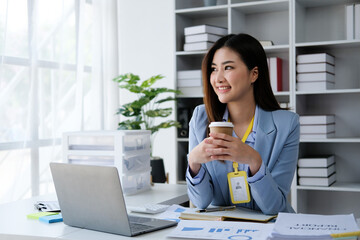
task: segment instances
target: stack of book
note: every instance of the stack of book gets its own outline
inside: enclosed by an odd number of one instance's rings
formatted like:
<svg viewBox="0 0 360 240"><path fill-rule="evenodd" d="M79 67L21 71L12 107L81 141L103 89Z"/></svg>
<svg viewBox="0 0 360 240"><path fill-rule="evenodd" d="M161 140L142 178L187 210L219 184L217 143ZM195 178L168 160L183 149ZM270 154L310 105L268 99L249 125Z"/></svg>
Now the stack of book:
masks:
<svg viewBox="0 0 360 240"><path fill-rule="evenodd" d="M300 91L325 90L329 89L333 89L335 84L335 58L327 53L318 53L316 54L306 54L297 56L297 90Z"/></svg>
<svg viewBox="0 0 360 240"><path fill-rule="evenodd" d="M206 25L200 25L188 27L184 28L185 42L184 47L184 51L199 51L208 50L213 44L215 42L220 38L225 35L229 33L228 32L227 28L220 27L208 25L204 24Z"/></svg>
<svg viewBox="0 0 360 240"><path fill-rule="evenodd" d="M335 115L307 115L303 116L300 116L300 136L301 138L310 139L324 139L332 137L336 136L335 135Z"/></svg>
<svg viewBox="0 0 360 240"><path fill-rule="evenodd" d="M360 4L351 4L345 6L346 24L346 38L347 40L360 39Z"/></svg>
<svg viewBox="0 0 360 240"><path fill-rule="evenodd" d="M316 186L329 186L335 182L336 180L335 159L333 155L329 156L320 157L304 158L300 158L298 161L298 167L299 185Z"/></svg>
<svg viewBox="0 0 360 240"><path fill-rule="evenodd" d="M183 70L177 72L177 87L201 87L202 85L202 81L201 83L202 78L202 74L201 70Z"/></svg>
<svg viewBox="0 0 360 240"><path fill-rule="evenodd" d="M273 91L276 92L282 91L282 59L277 57L269 57L271 58L267 58L269 71L271 86Z"/></svg>

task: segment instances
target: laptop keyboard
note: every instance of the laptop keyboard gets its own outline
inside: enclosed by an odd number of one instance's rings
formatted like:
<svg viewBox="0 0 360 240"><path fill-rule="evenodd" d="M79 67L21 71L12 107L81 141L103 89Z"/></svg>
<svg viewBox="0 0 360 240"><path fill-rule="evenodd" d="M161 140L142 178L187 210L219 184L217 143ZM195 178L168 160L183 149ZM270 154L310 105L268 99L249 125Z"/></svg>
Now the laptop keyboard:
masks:
<svg viewBox="0 0 360 240"><path fill-rule="evenodd" d="M150 229L154 229L152 228L154 227L146 225L132 222L130 222L131 233L132 232L139 232L146 231Z"/></svg>
<svg viewBox="0 0 360 240"><path fill-rule="evenodd" d="M134 223L142 223L149 222L152 220L149 218L143 217L133 216L129 215L128 217L129 221L131 224Z"/></svg>

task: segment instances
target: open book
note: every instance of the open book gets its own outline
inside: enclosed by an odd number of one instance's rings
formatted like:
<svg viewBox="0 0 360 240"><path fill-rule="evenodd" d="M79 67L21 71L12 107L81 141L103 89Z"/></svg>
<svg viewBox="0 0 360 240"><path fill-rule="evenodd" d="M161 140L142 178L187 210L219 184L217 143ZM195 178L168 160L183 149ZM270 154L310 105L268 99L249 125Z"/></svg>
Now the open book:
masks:
<svg viewBox="0 0 360 240"><path fill-rule="evenodd" d="M189 220L194 220L217 221L236 221L236 220L240 221L263 222L267 222L275 218L277 215L266 215L259 211L256 211L244 208L237 208L230 210L219 211L209 212L197 212L198 209L194 208L190 208L180 214L180 219Z"/></svg>

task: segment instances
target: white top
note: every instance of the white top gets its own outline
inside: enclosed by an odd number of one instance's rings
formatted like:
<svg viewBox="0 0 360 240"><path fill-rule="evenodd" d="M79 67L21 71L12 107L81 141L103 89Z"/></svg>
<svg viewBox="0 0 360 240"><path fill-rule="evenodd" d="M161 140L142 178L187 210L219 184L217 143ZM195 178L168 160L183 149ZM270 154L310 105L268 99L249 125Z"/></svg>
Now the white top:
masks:
<svg viewBox="0 0 360 240"><path fill-rule="evenodd" d="M235 126L230 122L211 122L209 126L210 127L229 127L233 128Z"/></svg>

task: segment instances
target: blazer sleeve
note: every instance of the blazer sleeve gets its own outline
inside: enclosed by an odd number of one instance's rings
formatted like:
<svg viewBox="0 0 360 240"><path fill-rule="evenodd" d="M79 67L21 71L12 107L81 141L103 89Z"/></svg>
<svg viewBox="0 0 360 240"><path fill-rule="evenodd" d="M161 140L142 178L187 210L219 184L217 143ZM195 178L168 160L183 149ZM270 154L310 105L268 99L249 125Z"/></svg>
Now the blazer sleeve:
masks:
<svg viewBox="0 0 360 240"><path fill-rule="evenodd" d="M208 171L205 164L202 164L201 168L205 170L203 177L198 184L194 185L189 178L186 178L188 189L188 195L190 200L196 207L204 209L212 202L213 198L213 189L214 189L213 185L212 180ZM200 143L202 142L206 135L206 125L207 117L205 111L200 107L196 107L194 111L191 119L189 125L189 153ZM189 171L189 166L186 170ZM189 175L188 171L186 175Z"/></svg>
<svg viewBox="0 0 360 240"><path fill-rule="evenodd" d="M271 158L269 162L271 164L265 164L265 173L264 177L257 181L250 184L251 192L252 196L255 201L257 206L261 209L264 214L276 214L279 212L286 212L293 211L291 207L288 204L287 199L287 195L289 192L296 168L299 148L299 139L300 133L299 118L297 114L292 114L292 118L289 120L290 124L288 128L284 129L278 129L278 131L286 131L287 137L281 150L278 144L273 147L279 149L273 150L276 153ZM263 163L264 165L264 158Z"/></svg>

